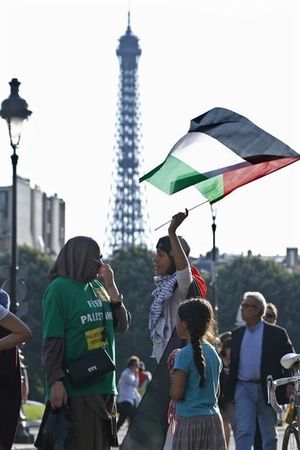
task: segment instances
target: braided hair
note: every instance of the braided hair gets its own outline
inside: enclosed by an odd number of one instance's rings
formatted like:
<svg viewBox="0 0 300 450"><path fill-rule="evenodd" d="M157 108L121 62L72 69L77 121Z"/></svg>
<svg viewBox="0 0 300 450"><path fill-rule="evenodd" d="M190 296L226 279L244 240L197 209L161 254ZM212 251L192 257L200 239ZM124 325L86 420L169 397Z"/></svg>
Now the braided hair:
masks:
<svg viewBox="0 0 300 450"><path fill-rule="evenodd" d="M209 302L206 300L198 298L193 298L184 302L179 306L178 311L179 320L187 322L187 327L191 337L191 344L193 348L194 363L200 376L199 388L203 387L205 384L204 368L205 370L205 360L202 349L201 342L208 334L212 336L215 323L213 310Z"/></svg>

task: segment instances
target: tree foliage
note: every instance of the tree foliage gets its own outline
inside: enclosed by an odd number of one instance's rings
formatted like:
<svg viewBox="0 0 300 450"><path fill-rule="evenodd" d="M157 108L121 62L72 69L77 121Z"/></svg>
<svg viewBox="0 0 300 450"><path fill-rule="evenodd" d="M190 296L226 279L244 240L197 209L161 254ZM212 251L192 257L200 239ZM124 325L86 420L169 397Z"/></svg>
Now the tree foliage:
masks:
<svg viewBox="0 0 300 450"><path fill-rule="evenodd" d="M121 250L116 253L111 261L117 284L124 297L124 302L132 317L132 321L128 331L116 336L117 376L126 367L127 359L132 355L136 355L143 360L148 370L153 370L156 365L154 359L150 357L152 350L152 343L149 336L148 325L149 309L153 299L150 293L154 290L153 275L154 275L152 259L153 253L148 250L137 248L126 251Z"/></svg>
<svg viewBox="0 0 300 450"><path fill-rule="evenodd" d="M41 368L41 354L42 332L42 305L41 300L48 283L47 274L49 269L54 262L51 258L43 253L28 247L24 247L20 251L19 261L22 266L26 268L27 274L26 278L27 290L26 300L28 305L28 312L26 320L33 333L32 339L24 347L24 353L30 374L30 397L43 400L44 392L44 379Z"/></svg>
<svg viewBox="0 0 300 450"><path fill-rule="evenodd" d="M50 257L39 251L26 246L19 248L19 266L25 273L25 279L27 290L25 301L27 305L28 309L26 316L22 318L32 330L33 338L22 347L22 352L25 358L25 363L28 367L30 390L30 398L36 400L43 401L44 391L44 380L41 369L41 353L42 331L42 314L41 301L43 293L48 283L47 277L47 273L53 261ZM0 265L7 264L8 259L7 255L1 255L0 261Z"/></svg>
<svg viewBox="0 0 300 450"><path fill-rule="evenodd" d="M300 316L300 276L298 272L293 273L284 268L273 261L260 259L260 257L249 256L247 257L239 257L231 263L223 266L218 270L217 287L218 291L219 319L219 327L220 331L231 330L235 325L236 317L244 292L249 291L259 291L264 295L267 301L275 304L279 311L277 324L286 328L295 348L300 350L300 337L298 331L298 327Z"/></svg>
<svg viewBox="0 0 300 450"><path fill-rule="evenodd" d="M297 351L300 351L300 337L298 331L300 320L300 272L292 273L272 261L266 261L259 257L248 256L238 258L232 262L218 268L217 279L217 294L219 310L218 315L220 332L233 329L235 325L237 312L245 291L261 291L267 300L275 304L279 309L278 325L286 328ZM134 354L140 357L145 363L147 369L153 371L156 366L155 360L151 358L152 344L149 336L148 323L150 305L153 299L151 294L154 289L153 277L154 273L152 259L154 254L148 250L138 248L125 251L121 250L115 253L109 262L114 270L116 281L120 291L123 295L125 304L132 316L132 321L128 332L116 335L117 377L126 366L127 359ZM47 273L53 262L52 259L40 252L27 247L22 247L19 251L19 264L26 272L27 295L25 300L28 305L28 315L22 319L32 328L33 338L23 348L29 375L30 389L30 398L35 400L44 401L44 378L41 371L42 315L41 301L43 293L47 285ZM0 266L9 264L9 256L1 254L0 259ZM209 287L208 298L211 299L211 291ZM0 279L0 284L5 280Z"/></svg>

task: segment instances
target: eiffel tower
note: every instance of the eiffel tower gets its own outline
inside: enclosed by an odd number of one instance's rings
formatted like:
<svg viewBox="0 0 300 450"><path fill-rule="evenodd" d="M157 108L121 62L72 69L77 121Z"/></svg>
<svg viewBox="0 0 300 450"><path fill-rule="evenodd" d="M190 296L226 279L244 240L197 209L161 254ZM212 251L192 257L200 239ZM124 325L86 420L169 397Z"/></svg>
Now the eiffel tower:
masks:
<svg viewBox="0 0 300 450"><path fill-rule="evenodd" d="M140 110L138 86L138 62L141 52L138 39L132 32L130 24L130 11L128 17L128 24L126 32L119 40L119 45L116 51L120 65L119 91L117 121L117 131L116 152L114 156L114 163L111 194L106 232L107 240L105 251L109 256L119 249L126 250L133 247L149 247L150 231L146 205L146 198L143 185L139 185L140 169L141 165Z"/></svg>

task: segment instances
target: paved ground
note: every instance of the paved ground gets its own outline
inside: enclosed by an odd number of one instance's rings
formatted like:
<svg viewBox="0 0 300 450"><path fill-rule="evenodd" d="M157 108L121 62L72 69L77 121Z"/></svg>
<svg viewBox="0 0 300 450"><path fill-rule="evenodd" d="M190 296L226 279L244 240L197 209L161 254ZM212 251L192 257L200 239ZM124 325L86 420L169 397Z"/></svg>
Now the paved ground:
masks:
<svg viewBox="0 0 300 450"><path fill-rule="evenodd" d="M11 450L36 450L36 448L32 445L34 444L14 444L14 445ZM283 433L284 431L284 427L279 427L277 428L278 432L278 438L279 436L278 445L278 450L281 449ZM127 431L127 428L125 424L121 429L118 436L119 436L119 443L121 443ZM38 424L29 424L34 425L30 427L30 433L31 433L35 436L36 436L38 429L36 425ZM231 438L230 443L228 450L235 450L234 440L232 436ZM164 450L171 450L171 445L170 440L167 440ZM112 447L113 450L117 450L119 448L117 447ZM154 449L148 449L151 450L156 450Z"/></svg>
<svg viewBox="0 0 300 450"><path fill-rule="evenodd" d="M284 431L284 427L280 426L282 427L277 427L278 437L278 444L277 446L278 450L280 450L282 445L282 440ZM119 443L121 443L124 436L127 430L125 426L120 430L119 439ZM233 436L231 436L229 445L228 450L235 450L234 440ZM164 449L165 450L171 450L171 440L167 439ZM113 447L114 450L118 449L116 448L118 447ZM151 450L156 450L154 449L148 449Z"/></svg>

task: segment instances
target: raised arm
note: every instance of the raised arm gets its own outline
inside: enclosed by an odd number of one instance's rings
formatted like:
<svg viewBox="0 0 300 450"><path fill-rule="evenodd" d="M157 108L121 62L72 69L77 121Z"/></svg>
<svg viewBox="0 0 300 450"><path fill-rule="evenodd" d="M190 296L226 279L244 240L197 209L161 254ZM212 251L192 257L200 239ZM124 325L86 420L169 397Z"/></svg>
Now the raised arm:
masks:
<svg viewBox="0 0 300 450"><path fill-rule="evenodd" d="M31 339L32 335L31 331L27 325L21 320L16 316L9 311L6 316L0 321L0 325L12 333L0 339L0 351L10 349L18 345Z"/></svg>
<svg viewBox="0 0 300 450"><path fill-rule="evenodd" d="M188 215L188 211L186 208L185 212L179 212L171 218L172 220L169 226L168 232L172 249L170 253L174 259L176 270L182 270L186 268L189 264L188 259L183 249L176 233L176 230L187 217Z"/></svg>
<svg viewBox="0 0 300 450"><path fill-rule="evenodd" d="M105 287L110 297L111 304L112 303L118 303L122 301L122 297L119 292L118 288L115 282L113 269L112 269L110 265L106 264L102 264L99 269L98 275L102 278Z"/></svg>
<svg viewBox="0 0 300 450"><path fill-rule="evenodd" d="M120 294L114 278L114 274L113 270L110 265L106 264L102 264L99 269L98 275L102 278L105 287L109 295L114 319L114 325L115 331L122 332L128 331L127 330L130 322L131 316L129 312L126 309L123 303L123 296Z"/></svg>

